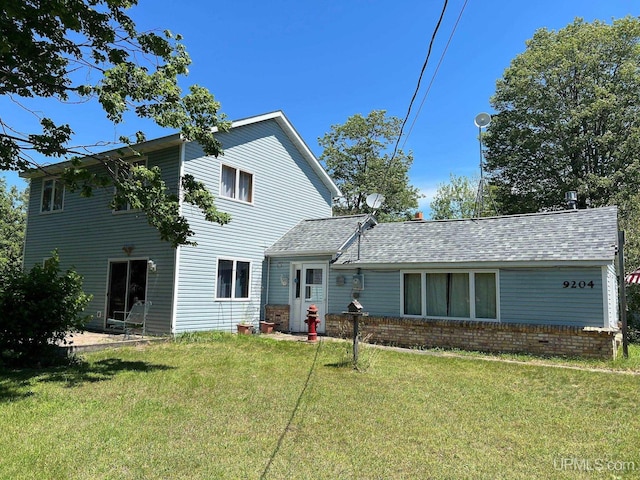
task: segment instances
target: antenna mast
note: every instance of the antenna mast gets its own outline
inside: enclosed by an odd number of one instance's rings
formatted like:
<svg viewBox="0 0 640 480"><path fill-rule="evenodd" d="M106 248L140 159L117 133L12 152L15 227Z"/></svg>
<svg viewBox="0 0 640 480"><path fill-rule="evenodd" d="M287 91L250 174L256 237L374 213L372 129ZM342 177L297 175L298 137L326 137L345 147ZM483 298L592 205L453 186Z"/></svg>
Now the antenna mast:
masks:
<svg viewBox="0 0 640 480"><path fill-rule="evenodd" d="M479 162L480 175L479 184L476 199L474 217L479 218L482 214L484 210L484 188L485 190L483 171L483 160L482 129L488 126L491 122L491 116L487 113L484 112L477 115L474 120L474 124L478 127L479 151L480 155L480 164Z"/></svg>

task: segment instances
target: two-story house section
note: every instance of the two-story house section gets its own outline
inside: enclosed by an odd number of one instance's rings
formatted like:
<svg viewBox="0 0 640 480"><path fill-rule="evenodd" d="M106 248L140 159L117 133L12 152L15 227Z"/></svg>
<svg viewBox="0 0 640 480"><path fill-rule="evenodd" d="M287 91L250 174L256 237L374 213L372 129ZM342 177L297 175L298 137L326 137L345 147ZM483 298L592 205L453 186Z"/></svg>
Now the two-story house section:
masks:
<svg viewBox="0 0 640 480"><path fill-rule="evenodd" d="M265 250L302 219L331 216L332 198L339 195L339 190L283 113L278 111L233 122L230 131L216 133L225 153L217 158L205 155L199 143L185 141L179 134L159 138L137 146L142 155L131 158L131 162L144 162L148 167L159 166L168 187L178 193L181 175L191 174L215 194L217 208L232 215L231 223L223 226L205 221L200 211L188 204L181 204L182 214L188 219L198 245L174 248L159 239L159 233L148 225L143 213L121 204L114 211L108 206L114 189L97 190L91 198L81 198L78 192L68 192L56 176L68 163L49 166L46 171L24 174L31 182L24 263L26 269L44 261L57 249L63 269L72 267L84 277L84 290L94 296L86 311L93 316L89 328L104 329L107 319L129 309L138 299L152 302L147 317L147 331L154 333L176 333L201 330L233 330L239 321L258 322L262 315L263 299L263 279L266 275ZM96 160L88 158L84 162L92 168L101 168Z"/></svg>

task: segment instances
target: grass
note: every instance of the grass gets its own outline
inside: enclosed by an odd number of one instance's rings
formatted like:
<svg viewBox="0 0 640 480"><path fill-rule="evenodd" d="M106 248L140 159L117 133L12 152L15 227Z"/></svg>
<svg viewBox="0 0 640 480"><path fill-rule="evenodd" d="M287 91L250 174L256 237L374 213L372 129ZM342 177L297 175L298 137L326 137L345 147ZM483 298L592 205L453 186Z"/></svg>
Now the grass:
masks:
<svg viewBox="0 0 640 480"><path fill-rule="evenodd" d="M84 364L63 369L3 371L0 380L0 479L74 479L353 478L429 478L438 479L637 478L640 471L640 450L637 433L640 429L640 376L485 361L473 357L457 358L379 350L362 373L345 366L344 342L321 342L316 345L237 335L192 335L180 342L86 354Z"/></svg>
<svg viewBox="0 0 640 480"><path fill-rule="evenodd" d="M423 350L427 353L464 357L468 357L491 360L500 360L518 362L534 365L550 365L560 367L564 366L569 367L585 369L608 370L633 373L640 373L640 344L630 344L628 348L628 358L624 358L621 346L615 359L593 359L577 358L555 357L545 357L526 354L505 353L499 354L489 354L482 352L468 351L456 349L442 349L434 348Z"/></svg>

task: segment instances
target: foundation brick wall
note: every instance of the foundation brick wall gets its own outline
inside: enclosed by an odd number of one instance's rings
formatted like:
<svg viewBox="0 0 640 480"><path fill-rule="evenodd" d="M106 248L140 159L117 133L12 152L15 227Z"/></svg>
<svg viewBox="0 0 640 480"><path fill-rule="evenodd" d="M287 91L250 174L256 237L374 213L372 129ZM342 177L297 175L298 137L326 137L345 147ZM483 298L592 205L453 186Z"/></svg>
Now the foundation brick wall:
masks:
<svg viewBox="0 0 640 480"><path fill-rule="evenodd" d="M273 305L266 305L265 310L265 321L275 323L274 330L282 332L289 332L290 309L289 305L279 305L275 304Z"/></svg>
<svg viewBox="0 0 640 480"><path fill-rule="evenodd" d="M360 330L362 337L369 337L369 342L387 344L408 347L412 346L454 348L465 350L492 352L527 353L537 355L614 359L621 340L621 332L616 329L564 326L513 324L493 322L439 320L369 316L360 318ZM353 335L352 317L341 314L326 314L326 336L348 338Z"/></svg>

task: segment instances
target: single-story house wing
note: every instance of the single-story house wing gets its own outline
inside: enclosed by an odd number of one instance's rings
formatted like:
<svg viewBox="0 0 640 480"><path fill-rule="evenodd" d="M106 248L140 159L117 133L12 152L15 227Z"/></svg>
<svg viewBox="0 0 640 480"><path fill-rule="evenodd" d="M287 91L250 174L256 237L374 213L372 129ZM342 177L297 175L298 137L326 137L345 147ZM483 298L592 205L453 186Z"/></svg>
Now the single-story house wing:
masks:
<svg viewBox="0 0 640 480"><path fill-rule="evenodd" d="M472 219L437 221L415 221L378 224L372 217L360 216L305 220L299 223L265 252L270 266L266 313L268 319L278 321L291 331L304 331L303 312L313 302L326 314L320 331L337 336L349 331L344 325L351 320L344 312L352 298L357 298L369 315L363 321L363 329L375 341L398 344L546 354L604 357L613 356L620 337L618 326L618 288L615 264L617 248L617 207L598 208ZM333 238L326 244L325 236Z"/></svg>

